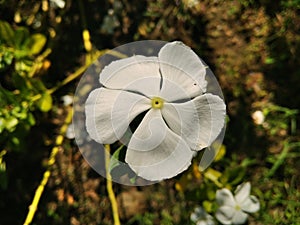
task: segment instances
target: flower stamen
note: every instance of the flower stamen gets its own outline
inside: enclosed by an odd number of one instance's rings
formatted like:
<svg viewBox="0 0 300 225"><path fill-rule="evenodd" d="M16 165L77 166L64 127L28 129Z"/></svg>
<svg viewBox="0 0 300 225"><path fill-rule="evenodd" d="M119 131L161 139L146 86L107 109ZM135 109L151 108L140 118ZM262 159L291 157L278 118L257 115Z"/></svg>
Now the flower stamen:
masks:
<svg viewBox="0 0 300 225"><path fill-rule="evenodd" d="M240 211L241 209L242 208L238 205L236 205L235 208L237 211Z"/></svg>
<svg viewBox="0 0 300 225"><path fill-rule="evenodd" d="M164 100L162 98L158 97L153 97L151 100L151 104L152 108L156 109L160 109L162 108L164 104Z"/></svg>

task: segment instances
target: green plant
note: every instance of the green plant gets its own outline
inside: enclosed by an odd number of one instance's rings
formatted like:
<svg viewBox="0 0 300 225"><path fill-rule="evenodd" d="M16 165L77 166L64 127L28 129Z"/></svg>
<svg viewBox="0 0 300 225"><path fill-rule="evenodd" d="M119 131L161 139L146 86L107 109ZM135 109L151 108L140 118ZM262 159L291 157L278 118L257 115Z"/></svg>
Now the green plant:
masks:
<svg viewBox="0 0 300 225"><path fill-rule="evenodd" d="M31 127L35 125L36 119L34 115L36 111L48 112L52 106L52 98L45 85L40 75L43 70L50 63L44 59L51 51L48 49L42 52L47 40L43 34L31 34L27 28L23 27L18 27L14 29L10 24L4 21L0 21L0 100L0 146L7 151L21 151L24 147L26 137ZM1 187L4 188L5 180L2 175Z"/></svg>

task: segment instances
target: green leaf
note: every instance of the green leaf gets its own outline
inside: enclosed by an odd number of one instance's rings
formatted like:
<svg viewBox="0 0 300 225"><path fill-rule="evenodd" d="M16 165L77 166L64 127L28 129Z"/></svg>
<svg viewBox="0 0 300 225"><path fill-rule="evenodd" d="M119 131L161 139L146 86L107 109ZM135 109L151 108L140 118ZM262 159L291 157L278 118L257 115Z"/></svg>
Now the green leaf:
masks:
<svg viewBox="0 0 300 225"><path fill-rule="evenodd" d="M34 117L32 113L28 113L28 115L27 120L30 126L34 126L36 122Z"/></svg>
<svg viewBox="0 0 300 225"><path fill-rule="evenodd" d="M29 54L30 55L34 55L40 53L44 46L47 40L45 36L41 34L33 34L25 41L24 46L27 50Z"/></svg>
<svg viewBox="0 0 300 225"><path fill-rule="evenodd" d="M203 208L204 208L206 212L211 213L212 212L212 208L213 206L212 202L206 200L204 201L203 201L202 205L203 203Z"/></svg>
<svg viewBox="0 0 300 225"><path fill-rule="evenodd" d="M210 180L219 187L223 186L222 185L219 181L218 179L222 176L222 175L223 174L218 171L211 168L209 168L205 171L204 176L204 177Z"/></svg>
<svg viewBox="0 0 300 225"><path fill-rule="evenodd" d="M12 28L8 22L4 21L0 21L0 40L2 40L7 44L11 46L13 46L14 42L14 32Z"/></svg>
<svg viewBox="0 0 300 225"><path fill-rule="evenodd" d="M4 150L3 149L0 153L0 174L2 172L6 172L6 164L3 159L3 157L7 152Z"/></svg>
<svg viewBox="0 0 300 225"><path fill-rule="evenodd" d="M109 169L110 172L115 168L120 165L120 163L121 157L123 157L122 153L123 154L122 148L123 150L124 145L123 145L119 147L113 154L110 160Z"/></svg>
<svg viewBox="0 0 300 225"><path fill-rule="evenodd" d="M14 130L18 123L18 119L14 117L12 117L8 118L5 122L5 125L6 129L10 132L14 131Z"/></svg>
<svg viewBox="0 0 300 225"><path fill-rule="evenodd" d="M19 146L21 142L19 137L13 137L11 140L11 141L15 146Z"/></svg>
<svg viewBox="0 0 300 225"><path fill-rule="evenodd" d="M15 30L14 39L14 41L16 48L21 49L21 48L25 41L29 38L30 34L27 28L23 27L20 27Z"/></svg>
<svg viewBox="0 0 300 225"><path fill-rule="evenodd" d="M214 160L215 162L220 160L225 156L226 150L226 146L225 145L221 145L216 155Z"/></svg>
<svg viewBox="0 0 300 225"><path fill-rule="evenodd" d="M14 55L11 49L10 49L3 47L2 49L0 45L0 53L1 51L0 58L0 70L2 70L6 69L7 66L11 65L13 61Z"/></svg>
<svg viewBox="0 0 300 225"><path fill-rule="evenodd" d="M274 58L268 57L265 59L265 64L274 64L276 60Z"/></svg>
<svg viewBox="0 0 300 225"><path fill-rule="evenodd" d="M109 171L112 177L113 178L117 179L126 174L127 174L131 182L135 183L136 175L131 169L124 161L125 159L126 149L123 144L114 152L110 160L109 169Z"/></svg>
<svg viewBox="0 0 300 225"><path fill-rule="evenodd" d="M21 75L17 73L13 73L12 76L13 83L15 87L15 88L20 90L20 96L25 97L29 96L29 95L31 91L30 87L28 87L28 80L25 80L27 79L21 76ZM11 98L11 101L16 101L16 96L13 96L13 98Z"/></svg>
<svg viewBox="0 0 300 225"><path fill-rule="evenodd" d="M1 99L0 103L0 107L3 108L8 104L12 102L13 100L13 95L12 93L8 91L0 85L0 99Z"/></svg>
<svg viewBox="0 0 300 225"><path fill-rule="evenodd" d="M43 93L41 98L39 100L37 104L39 108L42 112L48 112L52 107L52 96L46 92L44 93Z"/></svg>
<svg viewBox="0 0 300 225"><path fill-rule="evenodd" d="M30 80L32 85L34 88L36 90L40 92L45 92L47 91L47 87L46 89L45 85L41 80L37 79L32 79Z"/></svg>
<svg viewBox="0 0 300 225"><path fill-rule="evenodd" d="M246 172L246 168L241 166L234 168L229 168L224 171L223 175L220 179L223 184L229 184L233 186L238 184L241 183L245 176Z"/></svg>
<svg viewBox="0 0 300 225"><path fill-rule="evenodd" d="M137 175L134 174L130 179L130 183L133 184L135 184L136 183Z"/></svg>
<svg viewBox="0 0 300 225"><path fill-rule="evenodd" d="M27 60L24 58L18 61L16 61L15 66L15 70L20 73L24 75L22 76L25 76L24 73L24 71L26 75L31 69L33 64L34 63L30 60ZM23 55L21 58L24 57Z"/></svg>
<svg viewBox="0 0 300 225"><path fill-rule="evenodd" d="M5 128L5 119L0 117L0 133L2 133L2 132Z"/></svg>
<svg viewBox="0 0 300 225"><path fill-rule="evenodd" d="M206 188L206 192L208 200L212 200L211 201L215 199L216 193L216 191L215 190L211 188L212 189Z"/></svg>

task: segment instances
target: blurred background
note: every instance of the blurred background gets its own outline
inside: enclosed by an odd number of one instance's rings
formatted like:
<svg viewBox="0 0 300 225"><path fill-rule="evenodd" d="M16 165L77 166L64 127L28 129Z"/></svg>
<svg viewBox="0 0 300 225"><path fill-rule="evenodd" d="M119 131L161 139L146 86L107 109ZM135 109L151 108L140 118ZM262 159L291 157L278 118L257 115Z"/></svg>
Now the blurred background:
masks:
<svg viewBox="0 0 300 225"><path fill-rule="evenodd" d="M73 139L67 134L62 143L57 140L57 135L64 133L61 129L71 108L70 104L81 75L90 64L107 50L129 42L144 40L182 41L193 49L210 67L215 74L223 91L228 110L227 127L223 148L226 156L211 166L222 173L228 180L222 182L232 186L244 181L250 181L254 192L261 202L261 211L249 218L248 224L298 224L300 207L300 154L299 119L300 97L300 0L280 0L276 1L262 0L157 0L76 0L0 0L0 189L0 224L23 224L37 187L43 178L43 174L48 168L51 172L32 224L90 224L114 224L106 188L106 181L90 168L81 155ZM136 188L114 184L114 190L117 197L122 224L193 224L190 220L190 214L195 206L203 203L203 193L208 193L209 184L205 184L203 175L191 169L175 178L151 186ZM48 159L51 152L58 145L55 164L49 164Z"/></svg>

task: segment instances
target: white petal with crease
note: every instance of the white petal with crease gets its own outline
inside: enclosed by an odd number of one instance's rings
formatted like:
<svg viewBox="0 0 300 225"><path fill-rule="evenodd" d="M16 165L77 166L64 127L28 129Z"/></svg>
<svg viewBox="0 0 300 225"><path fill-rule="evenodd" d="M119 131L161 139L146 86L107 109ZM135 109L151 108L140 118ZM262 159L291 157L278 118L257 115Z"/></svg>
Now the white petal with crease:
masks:
<svg viewBox="0 0 300 225"><path fill-rule="evenodd" d="M201 160L199 164L199 169L200 171L204 171L213 161L215 158L215 157L217 154L218 149L217 149L213 147L210 146L208 147L204 150L203 156L202 154Z"/></svg>
<svg viewBox="0 0 300 225"><path fill-rule="evenodd" d="M250 182L245 182L247 183L244 183L240 185L238 185L235 191L235 197L236 201L240 204L246 200L248 197L249 199L251 186Z"/></svg>
<svg viewBox="0 0 300 225"><path fill-rule="evenodd" d="M153 95L157 94L159 90L160 81L159 64L157 57L147 57L139 55L136 55L131 57L123 59L118 60L113 62L104 68L100 74L100 83L107 87L111 89L118 89L129 90L138 92L142 93L146 95L150 94ZM142 79L147 78L148 83L141 85L141 82L135 82ZM154 78L150 83L149 78Z"/></svg>
<svg viewBox="0 0 300 225"><path fill-rule="evenodd" d="M189 144L190 148L197 150L200 150L210 145L216 139L224 125L224 120L226 112L226 107L222 99L216 95L208 94L204 94L193 99L193 100L182 103L165 103L164 107L162 110L162 114L169 127L173 131L180 136Z"/></svg>
<svg viewBox="0 0 300 225"><path fill-rule="evenodd" d="M109 90L105 88L98 88L91 92L87 100L85 105L86 119L86 124L87 130L91 138L100 143L105 144L109 144L113 143L122 137L127 129L130 123L137 115L151 107L151 103L149 99L141 95L124 91L116 90Z"/></svg>
<svg viewBox="0 0 300 225"><path fill-rule="evenodd" d="M168 79L163 79L162 82L162 87L159 94L162 98L168 102L173 102L181 100L190 100L191 98L188 91L182 87L181 86L180 84ZM192 88L194 88L194 85L191 85ZM184 78L184 76L181 76L181 78ZM185 78L184 80L186 80ZM182 83L181 81L180 83Z"/></svg>
<svg viewBox="0 0 300 225"><path fill-rule="evenodd" d="M148 180L160 180L173 177L187 169L191 162L194 153L190 149L184 140L179 136L171 131L166 125L162 118L160 110L155 109L151 109L145 116L141 123L134 133L132 138L129 143L125 160L134 171L140 176Z"/></svg>
<svg viewBox="0 0 300 225"><path fill-rule="evenodd" d="M173 81L178 84L181 88L185 89L189 93L190 97L194 97L206 91L206 87L207 83L205 79L206 69L204 65L196 54L187 46L180 42L173 42L167 44L161 48L158 58L159 58L160 66L163 78ZM162 88L164 90L164 83Z"/></svg>
<svg viewBox="0 0 300 225"><path fill-rule="evenodd" d="M235 200L232 194L228 189L224 188L222 189L217 191L216 194L216 200L217 202L220 206L225 205L233 207L236 205Z"/></svg>
<svg viewBox="0 0 300 225"><path fill-rule="evenodd" d="M234 215L232 219L232 224L244 224L246 221L248 217L248 214L245 213L241 211L237 211Z"/></svg>
<svg viewBox="0 0 300 225"><path fill-rule="evenodd" d="M228 206L221 206L217 211L215 215L218 220L223 224L229 225L232 224L232 219L234 215L236 212L232 207Z"/></svg>
<svg viewBox="0 0 300 225"><path fill-rule="evenodd" d="M251 213L257 212L260 209L260 205L259 201L255 196L251 195L241 204L241 206L242 210L246 212Z"/></svg>

